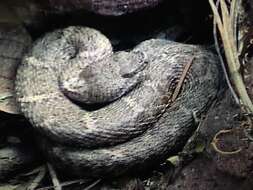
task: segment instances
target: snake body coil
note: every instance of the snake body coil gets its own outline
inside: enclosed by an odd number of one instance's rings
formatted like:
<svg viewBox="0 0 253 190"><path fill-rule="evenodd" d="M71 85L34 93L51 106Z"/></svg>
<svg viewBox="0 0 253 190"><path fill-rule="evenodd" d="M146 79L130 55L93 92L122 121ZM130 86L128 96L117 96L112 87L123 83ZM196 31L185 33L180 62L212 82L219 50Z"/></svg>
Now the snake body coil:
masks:
<svg viewBox="0 0 253 190"><path fill-rule="evenodd" d="M219 83L218 58L210 52L199 46L189 45L163 40L154 39L143 42L129 52L121 52L113 53L109 40L99 32L93 29L81 27L69 27L62 30L57 30L36 41L30 51L24 58L18 69L15 83L17 100L23 113L44 136L45 150L48 157L55 166L60 169L64 166L64 169L76 175L99 176L103 174L110 174L117 175L134 168L148 164L156 160L161 160L170 154L179 151L194 130L193 112L199 115L206 109L216 95ZM180 93L176 100L171 102L172 97L186 65L192 61L191 67L186 76ZM87 109L97 104L103 104L96 109ZM82 106L76 103L82 101Z"/></svg>

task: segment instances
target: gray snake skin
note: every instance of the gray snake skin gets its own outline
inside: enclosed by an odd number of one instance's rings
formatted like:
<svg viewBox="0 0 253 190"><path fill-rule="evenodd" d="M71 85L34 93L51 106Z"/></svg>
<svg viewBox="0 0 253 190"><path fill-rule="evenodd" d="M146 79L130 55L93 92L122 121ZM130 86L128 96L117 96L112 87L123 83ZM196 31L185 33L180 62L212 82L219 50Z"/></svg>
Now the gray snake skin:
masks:
<svg viewBox="0 0 253 190"><path fill-rule="evenodd" d="M30 51L24 58L18 69L15 82L16 98L22 112L31 122L36 129L41 132L43 148L48 158L57 169L67 171L73 175L95 177L107 174L118 175L133 169L141 168L155 161L161 161L169 155L175 153L180 150L195 129L193 114L200 115L205 111L217 94L219 83L218 59L214 54L200 46L188 45L165 40L152 39L143 42L130 51L124 51L113 53L112 47L108 39L98 31L90 28L76 26L54 31L37 40ZM185 67L192 61L191 66L187 74L179 95L173 102L171 100ZM95 109L89 109L97 104L103 105Z"/></svg>

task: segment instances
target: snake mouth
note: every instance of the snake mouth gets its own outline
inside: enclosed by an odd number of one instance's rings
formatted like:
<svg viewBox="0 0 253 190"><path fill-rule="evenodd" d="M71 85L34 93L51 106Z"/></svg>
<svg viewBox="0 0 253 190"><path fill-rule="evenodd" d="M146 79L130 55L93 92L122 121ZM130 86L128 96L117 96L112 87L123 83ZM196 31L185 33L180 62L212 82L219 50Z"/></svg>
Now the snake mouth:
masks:
<svg viewBox="0 0 253 190"><path fill-rule="evenodd" d="M120 100L120 96L118 99L112 101L112 102L96 103L95 103L91 105L92 104L87 104L80 101L69 98L69 100L73 103L77 105L82 109L90 112L96 111L105 107L118 100L119 98Z"/></svg>

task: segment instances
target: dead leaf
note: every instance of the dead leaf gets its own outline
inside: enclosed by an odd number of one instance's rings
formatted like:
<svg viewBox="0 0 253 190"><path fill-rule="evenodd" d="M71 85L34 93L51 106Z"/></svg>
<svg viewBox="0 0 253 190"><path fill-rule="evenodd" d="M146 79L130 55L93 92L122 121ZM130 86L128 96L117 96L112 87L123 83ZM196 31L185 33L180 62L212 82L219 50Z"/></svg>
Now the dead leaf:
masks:
<svg viewBox="0 0 253 190"><path fill-rule="evenodd" d="M167 161L169 161L172 165L176 167L177 166L179 165L180 161L180 159L178 155L174 155L176 156L172 156L167 159Z"/></svg>

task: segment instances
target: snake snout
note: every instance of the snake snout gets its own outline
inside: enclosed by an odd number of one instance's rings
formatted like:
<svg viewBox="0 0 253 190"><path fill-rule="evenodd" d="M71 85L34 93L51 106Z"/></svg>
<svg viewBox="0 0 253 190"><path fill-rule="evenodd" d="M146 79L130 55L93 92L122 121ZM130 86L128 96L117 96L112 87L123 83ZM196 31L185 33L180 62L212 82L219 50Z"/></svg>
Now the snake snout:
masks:
<svg viewBox="0 0 253 190"><path fill-rule="evenodd" d="M147 65L148 61L148 59L145 53L138 51L132 52L118 52L114 57L114 61L120 62L122 64L119 64L120 68L120 72L121 77L126 78L131 78L138 74L139 73L144 70Z"/></svg>
<svg viewBox="0 0 253 190"><path fill-rule="evenodd" d="M70 78L63 80L59 80L59 87L62 93L66 96L72 100L81 102L85 102L84 103L88 101L88 96L89 98L88 91L88 86L85 80L80 80L80 78L78 77L72 77L74 78Z"/></svg>

